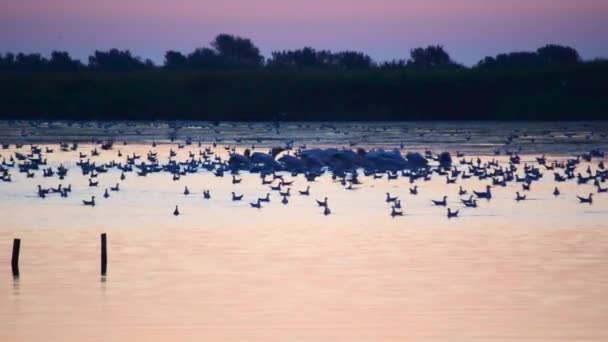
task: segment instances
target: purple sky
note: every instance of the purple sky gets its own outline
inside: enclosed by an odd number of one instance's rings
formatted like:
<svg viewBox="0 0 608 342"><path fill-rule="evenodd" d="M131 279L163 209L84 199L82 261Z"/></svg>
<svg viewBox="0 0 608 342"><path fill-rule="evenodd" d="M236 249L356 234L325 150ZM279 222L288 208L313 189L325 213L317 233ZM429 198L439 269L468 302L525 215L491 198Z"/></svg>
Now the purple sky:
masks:
<svg viewBox="0 0 608 342"><path fill-rule="evenodd" d="M311 46L320 49L350 49L366 52L378 61L407 57L411 48L433 44L443 44L456 61L471 65L487 55L519 50L533 50L546 43L566 44L577 48L584 58L608 57L608 0L327 0L0 0L0 52L41 52L46 54L55 49L66 50L84 61L93 50L113 48L129 49L135 54L162 62L164 51L172 49L190 53L195 47L206 46L217 33L231 33L251 38L267 57L271 51Z"/></svg>

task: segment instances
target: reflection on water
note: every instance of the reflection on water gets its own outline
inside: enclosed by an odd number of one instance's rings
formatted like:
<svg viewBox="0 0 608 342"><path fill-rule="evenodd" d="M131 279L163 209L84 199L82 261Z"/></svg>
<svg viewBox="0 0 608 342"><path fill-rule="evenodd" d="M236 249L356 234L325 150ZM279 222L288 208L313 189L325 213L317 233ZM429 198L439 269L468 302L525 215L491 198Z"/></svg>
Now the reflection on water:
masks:
<svg viewBox="0 0 608 342"><path fill-rule="evenodd" d="M559 184L561 196L551 194L555 185L550 172L533 186L526 201L514 202L520 183L495 188L492 201L479 200L479 209L462 208L457 187L481 191L487 182L471 178L447 185L444 176L420 183L418 196L409 195L410 181L362 178L363 184L350 192L326 175L311 184L311 197L295 195L309 184L302 176L284 176L295 180L288 206L281 204L278 194L261 185L259 175L242 174L242 184L232 185L230 177L218 178L204 171L173 181L166 172L139 177L130 172L117 193L104 200L103 189L119 182L120 171L114 170L99 175L100 188L91 188L75 165L79 152L89 153L93 146L81 144L79 151L47 154L49 164L54 167L63 162L70 170L65 180L13 173L13 183L0 183L0 278L0 341L45 340L260 340L264 341L477 340L586 340L603 341L608 339L608 268L604 265L608 254L608 194L597 194L592 205L579 204L575 196L595 192L592 184L578 185L573 181ZM494 158L506 165L507 157L489 155L499 141L512 132L513 126L490 135L491 126L476 123L468 126L417 124L410 128L405 150L468 150L467 159L479 154L484 161ZM550 162L606 145L601 122L592 129L576 124L568 129L580 135L547 145L522 144L522 163L534 164L536 153L546 152ZM312 147L318 135L330 137L318 145L333 145L336 133L317 127L292 126L290 135L310 138L305 143ZM151 144L129 143L95 158L98 163L117 159L116 152L146 154ZM70 197L36 198L36 185L55 187L60 183L73 185ZM361 145L397 147L402 137L388 128L386 135L376 133ZM108 276L99 278L99 233L108 233ZM20 278L11 279L10 262L12 240L21 237ZM19 136L23 128L30 139L53 136L51 129L25 127L14 131L0 130L0 137ZM165 142L154 148L164 160L173 147L181 160L200 148L194 144L181 150ZM404 216L391 218L389 205L384 201L386 192L401 198ZM462 210L459 218L447 220L444 209L431 203L447 194L449 207ZM250 127L222 125L202 140L210 141L226 132L248 132ZM455 137L416 143L417 129L438 137L453 129ZM272 201L259 210L250 208L248 203L270 191ZM328 197L333 213L326 218L314 200ZM83 206L80 201L96 194L99 204L94 208ZM534 132L561 131L561 127L536 125ZM598 158L581 164L578 169L597 168ZM108 127L107 131L126 134L130 126L120 123L124 128ZM244 194L243 202L232 202L230 192ZM182 128L177 136L189 136L193 130L206 128ZM204 201L201 190L209 188L213 199ZM358 135L368 132L364 124L356 124ZM172 216L174 205L179 205L181 216ZM339 144L347 144L353 137L340 137ZM14 149L0 150L3 157L13 153ZM191 189L192 195L182 195L185 185ZM265 123L253 128L265 132ZM585 142L593 130L592 144ZM467 140L470 132L482 132ZM263 139L260 146L273 144Z"/></svg>

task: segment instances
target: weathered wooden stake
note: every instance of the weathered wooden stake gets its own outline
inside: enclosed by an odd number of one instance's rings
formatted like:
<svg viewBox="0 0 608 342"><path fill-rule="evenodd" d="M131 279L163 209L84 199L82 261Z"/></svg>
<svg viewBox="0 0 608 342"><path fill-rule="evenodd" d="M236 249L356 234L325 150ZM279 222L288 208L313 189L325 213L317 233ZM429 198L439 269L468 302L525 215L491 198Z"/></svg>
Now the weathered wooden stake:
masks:
<svg viewBox="0 0 608 342"><path fill-rule="evenodd" d="M20 239L15 238L13 243L12 256L11 262L12 272L13 276L18 277L19 275L19 263L20 243Z"/></svg>
<svg viewBox="0 0 608 342"><path fill-rule="evenodd" d="M104 276L106 275L107 267L107 259L106 238L106 233L102 233L101 236L101 275Z"/></svg>

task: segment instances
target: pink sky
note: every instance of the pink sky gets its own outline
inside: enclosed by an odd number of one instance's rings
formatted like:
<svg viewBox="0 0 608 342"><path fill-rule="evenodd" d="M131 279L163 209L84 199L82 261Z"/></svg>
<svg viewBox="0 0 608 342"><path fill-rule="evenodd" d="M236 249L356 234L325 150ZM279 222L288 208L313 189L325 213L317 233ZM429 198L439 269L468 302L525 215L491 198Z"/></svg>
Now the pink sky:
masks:
<svg viewBox="0 0 608 342"><path fill-rule="evenodd" d="M546 43L556 43L570 45L578 49L585 58L608 57L608 0L600 0L391 0L360 1L350 0L69 0L0 0L0 51L49 52L54 49L66 50L83 59L95 49L122 48L160 62L165 50L172 49L188 52L197 47L206 45L216 34L224 32L252 38L266 56L276 49L290 49L308 46L337 50L346 49L364 51L377 60L407 57L410 48L431 44L443 44L456 60L470 65L487 55L516 50L532 50Z"/></svg>

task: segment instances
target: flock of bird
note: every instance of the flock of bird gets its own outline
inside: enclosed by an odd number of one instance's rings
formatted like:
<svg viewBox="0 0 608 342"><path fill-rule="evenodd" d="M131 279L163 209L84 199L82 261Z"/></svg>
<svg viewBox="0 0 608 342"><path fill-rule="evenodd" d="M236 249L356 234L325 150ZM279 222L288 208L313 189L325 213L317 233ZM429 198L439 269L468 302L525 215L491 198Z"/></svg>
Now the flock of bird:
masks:
<svg viewBox="0 0 608 342"><path fill-rule="evenodd" d="M516 183L521 184L521 192L516 190L514 200L519 202L527 199L525 193L531 191L532 185L544 177L546 172L552 173L556 185L552 195L560 196L559 183L573 181L579 184L593 183L597 193L607 193L608 188L601 187L608 177L608 172L602 160L595 164L588 164L584 171L579 171L580 162L604 157L604 153L596 149L572 158L549 161L544 155L537 157L535 163L523 163L517 151L507 151L508 163L501 163L495 159L483 162L480 157L467 159L463 153L456 153L458 160L452 161L450 155L440 157L427 150L423 158L430 162L423 167L397 169L333 169L326 168L291 171L292 178L302 173L309 184L297 191L297 196L311 196L311 184L319 177L327 173L346 190L354 190L362 184L361 175L373 180L385 178L389 181L405 177L412 185L409 189L410 195L416 196L419 190L417 182L429 181L433 177L443 177L448 185L473 177L488 184L478 191L469 191L459 186L458 195L464 208L477 208L479 199L490 201L493 196L493 189ZM237 155L235 147L221 146L216 142L209 146L198 143L198 151L189 149L187 159L179 160L172 144L167 157L162 163L156 150L157 142L151 142L151 148L145 157L134 153L125 155L110 141L94 141L94 148L86 152L76 143L59 143L59 152L78 152L78 160L75 164L83 176L88 178L89 187L100 188L97 176L112 169L120 170L119 179L104 188L102 196L107 199L111 193L120 191L121 182L125 181L129 173L139 177L144 177L152 173L168 173L175 182L190 174L204 171L213 173L217 177L224 177L226 172L230 174L231 183L236 186L242 182L240 170L219 155L226 151L230 158ZM40 170L44 178L55 177L63 181L70 170L62 164L54 168L47 165L46 154L57 153L49 144L43 148L33 144L27 145L17 144L10 155L1 156L0 181L11 182L13 170L26 174L26 178L33 179ZM261 185L269 188L265 196L252 199L249 203L251 208L260 209L271 200L270 192L277 192L283 204L288 205L294 180L287 179L289 173L261 169L254 172L259 172ZM67 198L72 191L71 185L65 186L60 184L56 187L44 188L37 184L37 196L42 199L54 194ZM307 147L294 148L292 140L279 149L271 149L268 154L275 158L280 152L298 158ZM387 192L385 202L390 205L390 217L404 216L401 200ZM428 204L445 208L448 219L458 217L460 211L448 208L447 195ZM331 214L328 198L316 199L316 204L326 216ZM102 163L93 160L103 153L116 153L118 160ZM579 203L593 203L593 193L577 196ZM194 144L190 138L181 143L173 143L178 150ZM82 205L94 207L98 204L93 195L90 199L82 200ZM231 193L231 201L242 201L245 196L235 191ZM202 198L209 201L212 197L211 190L203 190ZM194 195L186 185L183 191L184 196ZM179 216L181 212L176 204L172 215ZM10 144L1 144L4 150L11 148ZM248 148L244 154L249 156L251 152Z"/></svg>

